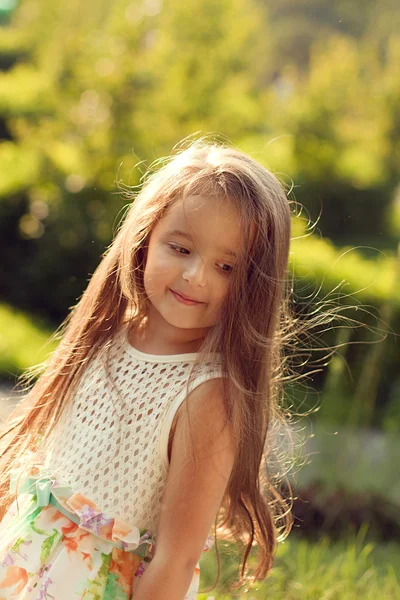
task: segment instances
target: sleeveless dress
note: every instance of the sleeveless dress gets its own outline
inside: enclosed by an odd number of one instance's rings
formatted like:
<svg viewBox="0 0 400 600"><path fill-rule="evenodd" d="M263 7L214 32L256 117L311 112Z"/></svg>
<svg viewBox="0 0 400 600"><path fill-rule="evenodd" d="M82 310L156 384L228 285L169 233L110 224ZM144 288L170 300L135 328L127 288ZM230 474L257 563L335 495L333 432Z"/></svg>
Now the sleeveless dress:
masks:
<svg viewBox="0 0 400 600"><path fill-rule="evenodd" d="M152 560L156 544L156 535L162 497L168 473L168 439L174 415L187 395L186 385L191 368L197 367L190 391L205 381L221 376L218 353L212 356L209 362L194 365L197 354L151 355L137 350L128 342L128 327L124 324L108 348L107 356L100 352L89 362L63 417L52 431L45 456L41 455L39 446L27 477L23 481L15 469L11 476L10 487L14 490L18 480L18 497L11 505L0 523L0 599L27 600L129 600L134 597L138 582ZM195 600L199 591L200 565L198 561L185 600ZM210 531L203 552L210 549L214 541Z"/></svg>

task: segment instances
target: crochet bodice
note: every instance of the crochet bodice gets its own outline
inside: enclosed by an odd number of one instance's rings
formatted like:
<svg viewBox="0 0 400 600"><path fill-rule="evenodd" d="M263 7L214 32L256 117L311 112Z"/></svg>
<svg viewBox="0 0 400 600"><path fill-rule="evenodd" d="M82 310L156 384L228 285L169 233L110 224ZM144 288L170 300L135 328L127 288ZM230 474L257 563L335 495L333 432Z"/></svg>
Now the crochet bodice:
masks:
<svg viewBox="0 0 400 600"><path fill-rule="evenodd" d="M123 325L108 349L108 357L101 352L88 363L64 416L52 431L43 464L50 470L54 470L72 487L94 500L103 510L133 524L155 530L158 522L161 499L168 472L168 439L174 416L186 396L186 385L190 371L194 364L197 354L155 355L144 353L133 347L129 342L127 325ZM196 367L192 390L206 380L222 376L216 353L210 361Z"/></svg>

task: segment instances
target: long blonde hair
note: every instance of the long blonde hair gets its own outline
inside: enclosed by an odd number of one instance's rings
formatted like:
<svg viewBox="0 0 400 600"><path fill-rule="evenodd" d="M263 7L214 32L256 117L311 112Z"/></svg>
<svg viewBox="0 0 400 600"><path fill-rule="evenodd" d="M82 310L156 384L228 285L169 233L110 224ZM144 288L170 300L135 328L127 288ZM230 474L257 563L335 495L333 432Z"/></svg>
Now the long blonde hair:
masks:
<svg viewBox="0 0 400 600"><path fill-rule="evenodd" d="M113 241L108 248L82 296L52 337L60 340L58 347L40 369L40 374L23 399L2 426L0 469L0 494L2 510L6 510L14 497L8 489L10 469L22 464L24 455L35 450L38 438L45 450L47 437L73 396L72 392L88 362L99 349L108 346L122 323L128 320L138 322L146 313L149 301L144 290L143 277L148 241L154 226L177 199L199 193L229 199L239 210L244 248L242 259L235 269L219 320L209 331L199 352L199 362L212 352L219 352L226 376L223 380L226 413L238 443L235 463L217 519L220 531L228 531L235 540L246 545L240 576L245 577L247 559L254 544L258 547L259 561L253 575L254 579L264 579L272 567L277 543L288 535L292 525L291 498L282 498L279 477L269 474L268 460L273 451L271 429L276 422L287 425L287 415L281 404L284 376L284 343L291 321L288 300L288 262L291 233L291 213L289 200L283 186L274 175L243 152L223 143L199 139L176 151L162 164L158 161L148 172L138 190L126 189L125 193L131 204Z"/></svg>

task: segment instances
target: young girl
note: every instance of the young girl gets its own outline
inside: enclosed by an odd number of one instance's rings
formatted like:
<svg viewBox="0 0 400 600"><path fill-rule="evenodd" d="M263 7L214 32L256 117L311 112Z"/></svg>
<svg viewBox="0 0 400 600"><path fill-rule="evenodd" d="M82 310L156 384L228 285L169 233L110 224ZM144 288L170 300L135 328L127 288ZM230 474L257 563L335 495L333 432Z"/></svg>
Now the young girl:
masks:
<svg viewBox="0 0 400 600"><path fill-rule="evenodd" d="M254 578L263 579L271 569L277 540L286 538L291 526L290 511L266 465L266 439L273 423L284 417L278 405L282 364L280 321L285 309L287 267L291 230L291 213L285 190L271 173L242 152L222 144L200 140L175 153L162 167L148 175L83 295L62 326L61 341L34 385L2 427L0 454L0 598L70 600L75 599L195 600L199 586L199 558L213 545L213 525L222 517L218 531L246 544L242 576L251 547L257 543L259 555Z"/></svg>

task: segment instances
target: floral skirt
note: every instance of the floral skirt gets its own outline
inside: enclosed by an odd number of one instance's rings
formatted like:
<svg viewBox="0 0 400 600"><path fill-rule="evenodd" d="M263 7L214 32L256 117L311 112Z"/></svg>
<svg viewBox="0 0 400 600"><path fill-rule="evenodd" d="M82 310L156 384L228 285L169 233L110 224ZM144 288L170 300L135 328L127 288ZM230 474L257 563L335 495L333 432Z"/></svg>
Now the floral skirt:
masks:
<svg viewBox="0 0 400 600"><path fill-rule="evenodd" d="M34 466L26 480L18 488L18 496L11 505L0 523L0 599L27 600L129 600L133 598L139 581L151 561L155 548L155 536L145 529L139 529L119 519L108 516L87 497L66 485L55 474L50 474L41 466ZM201 569L197 563L185 600L195 600L198 593ZM213 539L209 537L203 551L211 549ZM11 483L11 489L15 488L15 476Z"/></svg>

